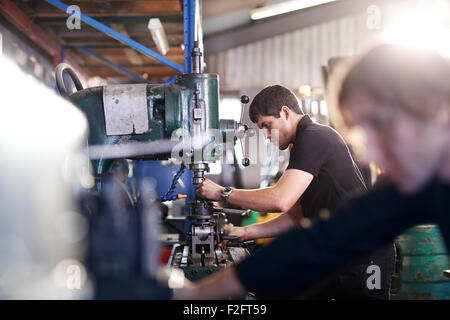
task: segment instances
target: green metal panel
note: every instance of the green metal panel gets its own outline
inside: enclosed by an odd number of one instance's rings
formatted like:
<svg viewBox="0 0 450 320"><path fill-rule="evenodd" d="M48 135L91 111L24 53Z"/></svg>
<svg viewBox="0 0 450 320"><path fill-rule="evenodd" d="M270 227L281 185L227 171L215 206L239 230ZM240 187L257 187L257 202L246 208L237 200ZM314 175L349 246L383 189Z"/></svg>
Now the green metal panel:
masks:
<svg viewBox="0 0 450 320"><path fill-rule="evenodd" d="M171 137L172 133L177 129L182 127L183 118L187 118L187 114L182 114L183 112L182 107L183 95L186 95L182 87L177 85L171 85L165 87L165 102L166 104L164 108L165 120L164 133L165 137Z"/></svg>
<svg viewBox="0 0 450 320"><path fill-rule="evenodd" d="M408 230L403 234L399 236L397 240L403 250L404 254L402 277L402 286L399 292L391 298L396 299L404 299L408 300L413 299L440 299L450 300L450 280L443 275L443 270L450 268L450 258L440 231L438 226L434 225L420 225Z"/></svg>
<svg viewBox="0 0 450 320"><path fill-rule="evenodd" d="M432 255L441 254L445 254L448 252L439 228L437 225L429 224L431 225L420 225L410 229L398 237L398 241L401 246L403 250L405 255L409 256Z"/></svg>
<svg viewBox="0 0 450 320"><path fill-rule="evenodd" d="M448 282L435 282L431 284L429 283L402 283L402 287L399 293L391 297L391 299L396 300L450 300L449 286Z"/></svg>
<svg viewBox="0 0 450 320"><path fill-rule="evenodd" d="M175 79L175 84L183 88L182 100L183 108L187 108L183 112L188 114L187 120L183 119L182 124L182 128L191 128L192 122L192 113L193 103L195 99L195 92L198 85L199 94L199 98L204 104L206 109L205 114L206 119L205 128L207 130L219 130L219 119L218 115L219 101L219 78L217 74L205 74L186 74L178 75ZM215 139L211 136L212 145L204 150L209 150L212 152L204 152L204 161L214 161L218 159L222 153L215 154L215 147L222 144L222 138L219 143L214 143Z"/></svg>
<svg viewBox="0 0 450 320"><path fill-rule="evenodd" d="M204 101L207 108L206 117L206 129L219 129L219 119L218 115L219 97L219 79L217 74L183 74L176 76L175 83L187 89L187 102L191 103L194 99L194 93L196 88L196 84L198 84L200 93L200 98Z"/></svg>

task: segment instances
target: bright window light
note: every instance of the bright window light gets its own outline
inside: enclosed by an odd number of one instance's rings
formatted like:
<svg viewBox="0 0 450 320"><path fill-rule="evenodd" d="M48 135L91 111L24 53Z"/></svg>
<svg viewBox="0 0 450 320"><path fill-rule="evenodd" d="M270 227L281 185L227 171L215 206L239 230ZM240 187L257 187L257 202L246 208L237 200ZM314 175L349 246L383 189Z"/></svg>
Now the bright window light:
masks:
<svg viewBox="0 0 450 320"><path fill-rule="evenodd" d="M308 85L301 85L298 90L299 94L302 96L307 97L311 96L312 92L312 90L310 86Z"/></svg>
<svg viewBox="0 0 450 320"><path fill-rule="evenodd" d="M239 99L235 98L225 98L221 100L219 108L219 119L229 119L234 120L239 122L240 120L242 109L241 103Z"/></svg>
<svg viewBox="0 0 450 320"><path fill-rule="evenodd" d="M217 162L215 163L210 163L209 166L209 172L206 172L205 175L220 175L222 172L222 167L221 163Z"/></svg>
<svg viewBox="0 0 450 320"><path fill-rule="evenodd" d="M393 17L390 22L388 22L381 35L384 42L404 45L424 49L433 50L438 52L445 57L450 57L450 31L448 18L450 8L447 2L432 2L427 4L423 3L413 6L400 8Z"/></svg>
<svg viewBox="0 0 450 320"><path fill-rule="evenodd" d="M313 115L317 115L319 111L319 104L316 100L312 101L311 106L311 112Z"/></svg>
<svg viewBox="0 0 450 320"><path fill-rule="evenodd" d="M262 19L273 16L295 11L315 6L335 1L337 0L290 0L292 1L287 1L254 9L250 11L250 15L252 20Z"/></svg>
<svg viewBox="0 0 450 320"><path fill-rule="evenodd" d="M326 116L328 112L327 109L327 104L325 100L321 100L320 103L320 113L322 116Z"/></svg>

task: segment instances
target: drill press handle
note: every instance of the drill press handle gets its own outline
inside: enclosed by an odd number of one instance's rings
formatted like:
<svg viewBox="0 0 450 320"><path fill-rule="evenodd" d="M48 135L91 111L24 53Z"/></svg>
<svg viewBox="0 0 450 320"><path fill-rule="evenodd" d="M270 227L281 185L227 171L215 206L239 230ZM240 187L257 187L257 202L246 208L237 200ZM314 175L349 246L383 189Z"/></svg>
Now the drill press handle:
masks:
<svg viewBox="0 0 450 320"><path fill-rule="evenodd" d="M247 125L243 124L244 115L245 111L245 107L248 103L250 99L247 95L242 95L241 97L242 109L240 121L240 125L242 125L244 129L241 133L241 137L239 137L241 140L241 145L243 157L242 161L242 165L245 166L249 166L250 162L247 150L244 146L242 139L244 139L247 137L252 137L255 133L254 129L248 127Z"/></svg>

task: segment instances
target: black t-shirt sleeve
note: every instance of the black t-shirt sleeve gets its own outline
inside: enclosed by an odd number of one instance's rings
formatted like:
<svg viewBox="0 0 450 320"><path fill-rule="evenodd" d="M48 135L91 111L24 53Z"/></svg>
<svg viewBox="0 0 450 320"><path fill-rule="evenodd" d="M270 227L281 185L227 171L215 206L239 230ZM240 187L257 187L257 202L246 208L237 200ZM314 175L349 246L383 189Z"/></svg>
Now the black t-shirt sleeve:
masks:
<svg viewBox="0 0 450 320"><path fill-rule="evenodd" d="M401 194L394 188L390 187L374 191L369 195L360 198L354 201L345 208L335 214L328 220L319 220L308 229L297 228L281 236L269 245L245 259L236 266L236 274L242 284L259 298L272 298L279 299L293 296L351 260L368 253L392 241L395 237L406 229L416 224L433 219L430 213L435 209L429 199L433 191L428 190L416 196L405 196Z"/></svg>
<svg viewBox="0 0 450 320"><path fill-rule="evenodd" d="M290 160L287 169L295 169L305 171L317 177L321 168L332 153L335 146L330 141L326 135L322 132L313 132L309 133L305 132L301 136L297 136L296 141L290 153Z"/></svg>

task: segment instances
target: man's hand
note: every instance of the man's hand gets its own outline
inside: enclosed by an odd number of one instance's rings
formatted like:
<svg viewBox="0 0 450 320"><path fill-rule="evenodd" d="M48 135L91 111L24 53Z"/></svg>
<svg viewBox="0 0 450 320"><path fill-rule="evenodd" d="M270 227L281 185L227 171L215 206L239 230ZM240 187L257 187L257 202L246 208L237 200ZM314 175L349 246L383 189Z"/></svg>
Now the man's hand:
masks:
<svg viewBox="0 0 450 320"><path fill-rule="evenodd" d="M221 194L223 187L213 182L209 179L205 179L202 183L197 185L195 190L197 197L203 198L209 200L215 201L219 201L223 199Z"/></svg>
<svg viewBox="0 0 450 320"><path fill-rule="evenodd" d="M238 227L234 226L231 224L225 224L222 228L223 231L229 236L236 236L237 238L236 240L242 242L248 240L247 237L246 227ZM221 247L225 247L227 244L229 240L223 240L220 245Z"/></svg>

